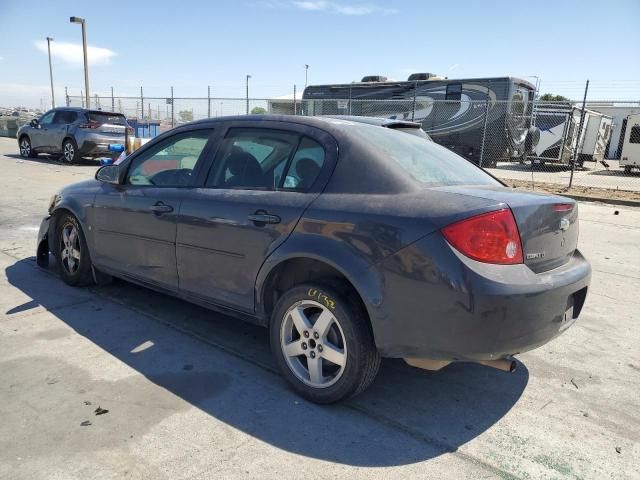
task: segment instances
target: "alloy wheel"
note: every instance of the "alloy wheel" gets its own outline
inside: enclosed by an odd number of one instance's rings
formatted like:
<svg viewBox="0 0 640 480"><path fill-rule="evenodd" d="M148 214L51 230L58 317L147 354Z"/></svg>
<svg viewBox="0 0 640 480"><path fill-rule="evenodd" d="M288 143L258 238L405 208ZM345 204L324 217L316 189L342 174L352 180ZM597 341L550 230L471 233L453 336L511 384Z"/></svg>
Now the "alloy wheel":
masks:
<svg viewBox="0 0 640 480"><path fill-rule="evenodd" d="M66 272L72 275L76 273L79 267L81 257L80 240L77 227L70 223L68 223L63 227L60 241L61 249L60 247L62 265Z"/></svg>
<svg viewBox="0 0 640 480"><path fill-rule="evenodd" d="M67 142L66 144L65 142L63 154L65 160L69 163L73 161L75 154L74 146L71 142Z"/></svg>
<svg viewBox="0 0 640 480"><path fill-rule="evenodd" d="M304 383L315 388L326 388L336 383L344 372L347 360L347 347L345 337L339 322L332 312L322 304L311 300L304 300L296 303L287 310L284 320L281 325L280 334L281 349L287 364L296 377Z"/></svg>
<svg viewBox="0 0 640 480"><path fill-rule="evenodd" d="M21 156L25 157L29 157L31 153L31 146L29 141L25 138L21 141L20 146L20 152Z"/></svg>

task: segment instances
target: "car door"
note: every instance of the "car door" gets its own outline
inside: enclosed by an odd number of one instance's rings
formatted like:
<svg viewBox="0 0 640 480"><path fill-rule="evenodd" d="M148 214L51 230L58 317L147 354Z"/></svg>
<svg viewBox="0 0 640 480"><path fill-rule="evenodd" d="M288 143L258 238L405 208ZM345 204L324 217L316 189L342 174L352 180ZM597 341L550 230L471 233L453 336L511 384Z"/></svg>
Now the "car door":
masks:
<svg viewBox="0 0 640 480"><path fill-rule="evenodd" d="M29 133L32 149L42 152L50 152L50 145L48 135L50 126L57 111L55 110L51 110L43 115L39 120L37 128L31 129Z"/></svg>
<svg viewBox="0 0 640 480"><path fill-rule="evenodd" d="M216 158L203 186L192 190L182 204L178 221L176 251L180 291L184 294L246 312L254 312L254 286L259 269L265 260L292 232L305 209L319 193L326 183L336 159L337 149L334 139L321 131L304 126L264 121L254 124L246 121L230 125L217 151Z"/></svg>
<svg viewBox="0 0 640 480"><path fill-rule="evenodd" d="M122 185L103 184L102 189L96 196L93 211L93 240L92 259L96 265L170 291L176 291L178 285L175 248L176 232L176 220L184 194L189 188L199 165L207 154L207 146L213 134L212 128L198 128L180 131L170 136L152 143L138 152L122 166L126 169Z"/></svg>
<svg viewBox="0 0 640 480"><path fill-rule="evenodd" d="M58 110L53 118L52 122L48 127L46 136L48 145L51 152L62 152L62 143L68 132L70 126L77 118L77 112L68 110Z"/></svg>

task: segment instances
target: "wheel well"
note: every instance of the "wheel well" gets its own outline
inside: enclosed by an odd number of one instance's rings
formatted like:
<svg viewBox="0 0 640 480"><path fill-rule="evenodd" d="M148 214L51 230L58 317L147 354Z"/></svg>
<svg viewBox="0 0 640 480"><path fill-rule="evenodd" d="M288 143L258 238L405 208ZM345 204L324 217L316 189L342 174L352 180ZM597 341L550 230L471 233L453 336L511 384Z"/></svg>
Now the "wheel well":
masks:
<svg viewBox="0 0 640 480"><path fill-rule="evenodd" d="M19 140L20 141L21 141L25 138L29 139L30 142L30 138L28 134L24 133L20 135Z"/></svg>
<svg viewBox="0 0 640 480"><path fill-rule="evenodd" d="M370 322L365 305L359 293L350 281L339 271L330 265L318 260L306 258L297 258L287 260L276 266L266 279L262 295L263 309L268 323L274 308L280 297L287 291L296 285L310 282L323 284L331 287L349 299L355 307L360 309L367 320L367 324L371 327Z"/></svg>

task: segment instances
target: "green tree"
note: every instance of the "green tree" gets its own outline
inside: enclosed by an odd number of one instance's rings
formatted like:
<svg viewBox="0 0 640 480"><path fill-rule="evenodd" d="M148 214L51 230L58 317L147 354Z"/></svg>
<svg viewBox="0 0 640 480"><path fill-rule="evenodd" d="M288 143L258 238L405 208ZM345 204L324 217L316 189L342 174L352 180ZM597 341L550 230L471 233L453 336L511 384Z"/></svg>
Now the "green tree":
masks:
<svg viewBox="0 0 640 480"><path fill-rule="evenodd" d="M182 122L189 122L193 121L193 112L190 110L183 110L178 112L179 117Z"/></svg>
<svg viewBox="0 0 640 480"><path fill-rule="evenodd" d="M267 110L265 108L261 107L255 107L251 110L251 114L266 114L267 112Z"/></svg>
<svg viewBox="0 0 640 480"><path fill-rule="evenodd" d="M561 95L556 95L549 93L545 93L539 98L541 101L545 101L566 102L570 101L570 99Z"/></svg>

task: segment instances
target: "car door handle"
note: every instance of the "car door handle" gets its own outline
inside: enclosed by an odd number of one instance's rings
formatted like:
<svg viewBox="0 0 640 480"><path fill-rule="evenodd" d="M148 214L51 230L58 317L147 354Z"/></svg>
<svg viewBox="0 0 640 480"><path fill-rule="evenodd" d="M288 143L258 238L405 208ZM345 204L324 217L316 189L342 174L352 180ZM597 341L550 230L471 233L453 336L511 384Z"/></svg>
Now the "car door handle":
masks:
<svg viewBox="0 0 640 480"><path fill-rule="evenodd" d="M173 211L174 210L172 206L166 204L160 201L157 202L151 206L151 210L157 215L160 215L164 213L169 213Z"/></svg>
<svg viewBox="0 0 640 480"><path fill-rule="evenodd" d="M248 215L248 219L253 222L257 224L277 224L281 222L281 218L279 216L270 214L264 211L259 210L253 214Z"/></svg>

